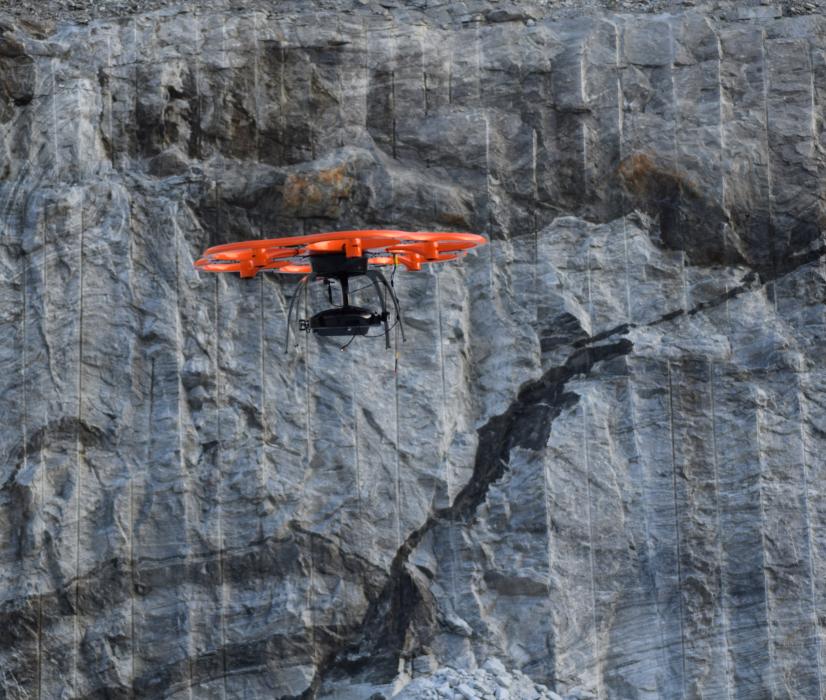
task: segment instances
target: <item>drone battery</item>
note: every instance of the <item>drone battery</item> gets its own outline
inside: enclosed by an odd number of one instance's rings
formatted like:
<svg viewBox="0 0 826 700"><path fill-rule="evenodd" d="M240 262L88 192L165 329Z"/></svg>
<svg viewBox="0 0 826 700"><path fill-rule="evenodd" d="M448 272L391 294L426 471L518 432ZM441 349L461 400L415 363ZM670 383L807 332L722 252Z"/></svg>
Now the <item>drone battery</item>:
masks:
<svg viewBox="0 0 826 700"><path fill-rule="evenodd" d="M344 277L360 276L366 274L368 267L368 256L348 257L341 253L312 254L309 259L313 270L317 276L322 277L326 276L339 278Z"/></svg>
<svg viewBox="0 0 826 700"><path fill-rule="evenodd" d="M339 308L328 309L313 316L309 322L310 329L316 334L326 336L343 336L366 335L371 327L382 324L382 316L360 307L347 306Z"/></svg>

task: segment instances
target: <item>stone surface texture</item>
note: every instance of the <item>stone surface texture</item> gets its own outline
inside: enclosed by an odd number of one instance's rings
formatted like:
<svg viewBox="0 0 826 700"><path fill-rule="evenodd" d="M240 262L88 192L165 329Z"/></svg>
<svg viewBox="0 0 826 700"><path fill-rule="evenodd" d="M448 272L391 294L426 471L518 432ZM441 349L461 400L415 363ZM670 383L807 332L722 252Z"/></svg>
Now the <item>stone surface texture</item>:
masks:
<svg viewBox="0 0 826 700"><path fill-rule="evenodd" d="M628 12L629 3L590 3L578 14L574 3L386 2L182 5L105 19L40 23L9 13L0 25L0 698L341 698L418 697L505 697L762 699L826 697L826 239L826 18L816 9L752 3L658 3L651 12ZM396 274L408 335L395 354L369 338L347 348L303 336L284 354L285 315L296 279L199 274L192 263L207 245L247 238L358 227L468 230L488 234L491 244L435 271Z"/></svg>

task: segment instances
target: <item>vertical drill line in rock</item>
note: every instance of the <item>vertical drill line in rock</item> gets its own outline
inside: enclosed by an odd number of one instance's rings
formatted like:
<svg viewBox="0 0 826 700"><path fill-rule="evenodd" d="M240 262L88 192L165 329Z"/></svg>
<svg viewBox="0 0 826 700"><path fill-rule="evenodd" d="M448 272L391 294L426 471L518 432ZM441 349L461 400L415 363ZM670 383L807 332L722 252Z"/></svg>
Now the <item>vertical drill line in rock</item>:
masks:
<svg viewBox="0 0 826 700"><path fill-rule="evenodd" d="M74 137L79 146L83 137L81 133L83 108L82 105L82 92L77 87L77 81L75 81L75 90L77 114L76 117L76 127ZM83 149L79 147L77 150L77 171L73 182L81 182L85 179L84 175L82 162L83 154Z"/></svg>
<svg viewBox="0 0 826 700"><path fill-rule="evenodd" d="M816 650L817 677L818 683L818 698L824 698L822 664L821 658L822 647L819 629L815 585L815 562L813 552L814 536L812 532L809 490L808 462L806 447L806 432L805 427L807 418L800 375L796 373L796 391L801 448L801 459L803 483L803 491L804 521L806 525L806 541L809 572L809 583L813 634Z"/></svg>
<svg viewBox="0 0 826 700"><path fill-rule="evenodd" d="M539 328L539 299L538 288L539 266L536 262L540 260L539 228L537 211L534 211L532 215L533 241L532 240L533 248L533 258L534 264L531 265L532 277L531 297L534 307L532 320L534 325ZM540 340L540 357L541 355L541 338Z"/></svg>
<svg viewBox="0 0 826 700"><path fill-rule="evenodd" d="M195 128L195 132L193 142L195 154L198 159L202 159L202 134L201 121L203 110L202 99L202 93L200 88L201 66L201 57L203 49L203 40L200 21L198 13L198 4L195 4L193 10L193 23L198 49L193 61L194 84L194 88L196 95L195 106L196 104L196 115L194 120Z"/></svg>
<svg viewBox="0 0 826 700"><path fill-rule="evenodd" d="M426 117L429 112L428 86L427 83L427 74L426 70L423 70L423 84L424 106L424 113ZM424 55L423 58L424 61Z"/></svg>
<svg viewBox="0 0 826 700"><path fill-rule="evenodd" d="M445 479L448 505L453 502L453 491L450 465L447 459L447 397L445 367L442 309L442 303L440 289L440 277L439 272L434 270L436 297L436 304L439 330L438 337L442 391L441 412L442 435L440 451L440 458L445 466ZM451 604L455 605L457 588L456 581L456 573L457 563L455 539L455 528L450 528L448 532L449 536L451 553L451 569L450 573L451 585Z"/></svg>
<svg viewBox="0 0 826 700"><path fill-rule="evenodd" d="M630 286L630 275L629 266L628 243L627 218L624 214L622 217L623 239L624 254L625 276L626 303L627 311L627 322L629 325L633 325Z"/></svg>
<svg viewBox="0 0 826 700"><path fill-rule="evenodd" d="M281 45L279 48L279 120L279 146L281 150L280 157L285 158L286 148L285 141L286 125L285 102L286 102L285 81L285 65L287 52L285 46Z"/></svg>
<svg viewBox="0 0 826 700"><path fill-rule="evenodd" d="M765 607L767 648L770 666L768 670L769 680L772 687L772 697L783 697L777 690L777 680L775 670L774 644L771 632L771 612L768 589L768 581L766 575L766 555L767 549L766 545L765 528L766 521L763 488L763 464L761 442L762 431L761 424L761 416L762 408L759 393L755 398L755 428L757 443L757 457L759 470L758 477L758 489L760 521L759 525L761 541L761 553L762 563L761 570L763 581L764 603Z"/></svg>
<svg viewBox="0 0 826 700"><path fill-rule="evenodd" d="M314 99L313 82L312 76L314 67L310 66L307 82L308 115L307 126L311 156L311 160L315 160L317 156L316 147L316 131L315 126L319 121L319 116L316 112Z"/></svg>
<svg viewBox="0 0 826 700"><path fill-rule="evenodd" d="M252 13L253 21L253 87L255 118L255 128L254 132L255 144L256 163L260 163L261 158L260 151L260 136L261 126L260 103L259 67L258 63L259 49L258 26L258 12Z"/></svg>
<svg viewBox="0 0 826 700"><path fill-rule="evenodd" d="M474 44L476 63L476 75L477 87L480 105L481 107L482 99L482 45L480 27L480 22L476 21L474 25Z"/></svg>
<svg viewBox="0 0 826 700"><path fill-rule="evenodd" d="M815 79L815 75L816 67L814 54L815 48L814 44L810 44L809 58L810 74L811 114L811 124L813 143L812 151L816 157L823 153L823 146L818 131L818 108ZM819 208L822 213L824 207L823 202L826 197L825 180L822 175L824 168L821 160L821 164L818 168L818 175L820 175L821 187L818 195L821 203ZM820 262L822 267L822 256Z"/></svg>
<svg viewBox="0 0 826 700"><path fill-rule="evenodd" d="M183 339L181 329L180 281L180 230L178 224L178 202L171 205L170 217L173 233L175 271L175 354L177 384L176 388L177 392L176 408L177 412L177 444L179 473L183 481L186 477L186 463L184 455L183 434L183 411L182 404L184 392L181 379L183 362ZM185 557L185 563L189 565L189 510L184 496L184 522L183 535L188 548ZM190 660L194 654L192 647L192 632L187 630L187 656ZM191 699L193 683L192 664L188 663L189 681L187 688L187 694ZM187 616L191 618L191 606L187 600Z"/></svg>
<svg viewBox="0 0 826 700"><path fill-rule="evenodd" d="M632 385L630 377L626 375L624 379L630 419L635 449L635 461L638 461L640 470L640 496L642 504L643 516L642 521L645 538L645 555L648 561L653 561L655 557L653 551L656 547L651 533L652 529L651 522L652 516L650 511L654 509L649 500L651 473L642 457L640 448L637 438L639 434L639 422L634 405ZM661 666L664 670L668 666L666 653L668 649L668 645L663 628L662 617L660 613L660 604L655 594L653 604L659 644L658 654ZM647 572L649 582L654 580L653 572Z"/></svg>
<svg viewBox="0 0 826 700"><path fill-rule="evenodd" d="M130 571L130 580L131 584L130 597L131 662L130 689L130 698L135 698L135 690L134 681L136 677L135 668L135 649L137 645L135 618L135 596L137 584L136 559L134 553L134 474L130 479L129 497L130 501L129 514L131 535L129 545ZM146 453L144 471L150 470L151 466L154 433L153 428L155 377L155 358L150 358L150 365L149 388L146 437Z"/></svg>
<svg viewBox="0 0 826 700"><path fill-rule="evenodd" d="M454 44L449 47L450 53L448 64L448 73L447 77L448 81L448 105L452 105L453 101L453 87L452 83L453 73L453 55L455 48Z"/></svg>
<svg viewBox="0 0 826 700"><path fill-rule="evenodd" d="M112 71L111 34L107 34L107 90L108 124L110 151L110 161L113 169L117 170L115 161L116 149L114 134L113 116Z"/></svg>
<svg viewBox="0 0 826 700"><path fill-rule="evenodd" d="M361 51L363 55L359 66L361 70L360 75L359 88L362 92L360 95L360 109L362 109L363 118L358 126L366 131L370 113L370 95L373 81L371 71L371 55L368 38L370 30L368 29L366 18L362 18L359 30L359 37L363 43Z"/></svg>
<svg viewBox="0 0 826 700"><path fill-rule="evenodd" d="M588 177L589 167L588 159L589 155L587 132L588 132L585 117L578 119L578 122L581 145L582 161L582 183L585 196L589 198L592 194ZM586 85L587 79L586 75L585 62L586 45L584 41L581 47L582 51L579 55L579 93L580 103L584 111L588 109L587 104Z"/></svg>
<svg viewBox="0 0 826 700"><path fill-rule="evenodd" d="M485 122L485 171L487 218L488 227L490 231L490 135L489 114L487 109L483 109L482 112ZM479 26L477 21L474 26L474 47L476 64L475 69L476 86L479 96L480 108L481 106L482 85L481 70L482 63L481 52L481 40Z"/></svg>
<svg viewBox="0 0 826 700"><path fill-rule="evenodd" d="M803 395L803 389L800 382L800 375L797 374L797 395L798 417L800 432L800 457L803 479L803 514L806 524L806 547L809 566L809 595L811 600L812 614L812 634L815 644L815 661L817 665L817 677L818 697L823 698L823 678L821 657L822 649L819 630L815 589L815 564L813 550L814 537L812 530L811 507L809 501L809 473L808 460L806 452L806 412Z"/></svg>
<svg viewBox="0 0 826 700"><path fill-rule="evenodd" d="M531 143L531 157L532 195L535 202L539 201L537 166L538 152L538 134L536 128L532 128L531 132L532 136Z"/></svg>
<svg viewBox="0 0 826 700"><path fill-rule="evenodd" d="M670 50L669 75L671 89L672 109L675 125L672 132L675 168L677 172L681 172L681 161L678 135L681 131L681 111L677 103L677 97L674 77L675 69L675 58L674 33L672 23L668 21ZM681 277L683 292L683 309L687 310L689 306L685 265L686 255L685 251L680 251ZM685 240L682 217L676 214L675 218L677 223L679 240Z"/></svg>
<svg viewBox="0 0 826 700"><path fill-rule="evenodd" d="M178 377L178 447L181 457L180 467L183 471L183 447L181 439L181 407L180 402L182 394L181 387L182 343L180 293L180 255L179 248L180 232L177 221L178 211L178 204L174 203L171 208L170 216L173 232L175 275L175 319L176 341L176 370Z"/></svg>
<svg viewBox="0 0 826 700"><path fill-rule="evenodd" d="M22 407L21 435L22 445L22 470L26 473L28 466L28 439L27 434L28 426L27 373L27 351L27 335L26 331L27 323L27 296L26 292L27 284L27 261L24 253L21 257L22 273L21 296L21 323L20 336L21 340L20 363L20 382L22 397L21 403ZM43 506L41 493L41 510Z"/></svg>
<svg viewBox="0 0 826 700"><path fill-rule="evenodd" d="M812 156L817 153L817 147L820 140L817 127L817 117L816 115L817 105L815 83L814 77L815 73L814 60L811 53L812 48L810 43L810 50L807 54L810 80L809 82L810 98L810 127L812 142Z"/></svg>
<svg viewBox="0 0 826 700"><path fill-rule="evenodd" d="M21 316L21 376L22 398L22 432L23 470L28 471L28 439L27 435L28 427L27 368L28 357L27 352L27 297L28 273L28 261L24 255L22 259ZM43 591L40 589L38 597L37 630L36 686L38 700L42 697L41 687L42 661L42 613ZM42 463L38 471L38 479L37 498L39 502L38 511L42 520L45 507L45 499L43 477L44 469Z"/></svg>
<svg viewBox="0 0 826 700"><path fill-rule="evenodd" d="M397 551L402 544L401 531L401 505L400 472L400 414L398 362L396 359L396 371L394 371L394 398L395 416L394 459L394 487L395 509L396 549ZM398 352L398 334L396 337L396 352Z"/></svg>
<svg viewBox="0 0 826 700"><path fill-rule="evenodd" d="M717 564L719 572L719 578L718 582L720 597L720 606L722 621L722 628L725 647L722 651L725 665L727 698L731 699L731 688L733 683L732 672L730 667L729 652L730 647L728 633L729 623L726 602L726 583L723 557L722 536L722 524L720 512L720 486L718 453L716 427L716 405L714 387L714 361L708 361L708 375L712 448L712 464L714 476L715 500L715 511L717 530Z"/></svg>
<svg viewBox="0 0 826 700"><path fill-rule="evenodd" d="M588 304L588 310L589 332L593 334L595 326L594 320L592 296L591 273L591 259L590 257L591 245L589 240L586 252L586 281Z"/></svg>
<svg viewBox="0 0 826 700"><path fill-rule="evenodd" d="M683 698L687 698L685 644L683 598L682 592L683 580L681 567L680 520L680 514L677 487L677 468L674 420L673 385L672 378L671 363L667 360L668 401L669 423L672 463L672 479L675 525L675 536L677 588L680 636L682 674L681 682Z"/></svg>
<svg viewBox="0 0 826 700"><path fill-rule="evenodd" d="M678 134L681 129L681 111L678 106L675 82L675 50L673 24L669 21L668 23L669 47L669 62L668 66L669 74L669 82L671 94L671 108L673 116L672 137L672 143L675 169L680 172L681 163ZM679 217L677 217L678 226L683 227ZM682 241L682 230L680 230L681 238Z"/></svg>
<svg viewBox="0 0 826 700"><path fill-rule="evenodd" d="M351 382L352 386L351 393L351 400L353 408L354 420L354 454L356 483L357 511L361 519L362 513L362 502L361 497L362 491L360 457L360 432L359 409L356 397L356 391L355 380L351 374Z"/></svg>
<svg viewBox="0 0 826 700"><path fill-rule="evenodd" d="M50 61L52 84L51 88L52 92L51 106L52 114L52 130L54 161L54 172L58 175L60 171L59 162L59 154L57 128L57 121L56 98L57 94L56 75L56 71L55 67L56 59L52 58Z"/></svg>
<svg viewBox="0 0 826 700"><path fill-rule="evenodd" d="M42 648L43 626L43 590L38 596L37 631L37 637L38 641L37 648L37 660L36 669L37 677L36 684L38 700L42 699Z"/></svg>
<svg viewBox="0 0 826 700"><path fill-rule="evenodd" d="M42 649L43 639L43 592L41 591L38 600L38 677L37 681L38 689L38 698L42 698L42 683L43 665L42 661L43 653ZM42 495L41 502L45 505L45 482L46 460L45 454L46 450L44 445L40 451L40 490ZM48 426L48 410L44 408L44 419L43 424Z"/></svg>
<svg viewBox="0 0 826 700"><path fill-rule="evenodd" d="M339 122L339 127L337 130L338 144L338 148L344 148L345 144L345 131L346 119L342 107L345 103L345 97L342 76L347 67L343 60L336 66L335 77L336 75L337 103L337 115ZM337 36L342 37L340 15L336 14L336 22Z"/></svg>
<svg viewBox="0 0 826 700"><path fill-rule="evenodd" d="M308 334L305 332L304 343L305 347L303 352L305 375L305 418L306 460L304 472L305 476L302 480L302 484L306 483L306 476L309 472L312 455L311 412L311 397L310 384L311 380L310 357L310 348ZM304 317L308 318L308 300L309 290L307 290L300 301L304 306Z"/></svg>
<svg viewBox="0 0 826 700"><path fill-rule="evenodd" d="M309 613L310 623L309 630L310 644L312 652L312 658L315 665L318 666L317 657L317 641L315 619L314 597L315 573L314 548L315 538L310 537L308 541L309 545L309 568L308 583L306 595L306 609Z"/></svg>
<svg viewBox="0 0 826 700"><path fill-rule="evenodd" d="M395 94L396 90L395 75L395 39L394 42L394 68L391 72L390 78L391 82L390 100L391 120L391 139L392 147L391 151L394 159L397 159L397 132L396 109L396 98Z"/></svg>
<svg viewBox="0 0 826 700"><path fill-rule="evenodd" d="M445 369L443 326L440 287L440 276L438 272L434 271L438 328L438 337L442 398L440 405L441 437L440 456L445 468L445 478L448 503L452 502L453 495L452 490L450 467L446 458L447 416L446 411L447 395Z"/></svg>
<svg viewBox="0 0 826 700"><path fill-rule="evenodd" d="M77 397L76 430L76 480L75 484L76 498L76 527L75 578L74 633L75 647L73 677L73 691L78 692L79 661L80 643L79 607L80 569L80 547L81 535L80 531L81 515L80 495L81 491L82 445L81 433L82 417L82 392L83 388L82 377L83 353L83 289L84 215L85 191L81 186L80 191L81 196L79 209L80 220L78 267L79 301L78 306L78 362L76 383Z"/></svg>
<svg viewBox="0 0 826 700"><path fill-rule="evenodd" d="M593 643L594 663L597 679L602 678L599 670L600 662L597 616L596 587L596 579L594 553L594 540L592 522L592 504L590 457L588 446L588 430L587 399L582 401L583 445L583 454L586 472L585 476L587 507L586 511L588 528L589 556L590 580L592 611ZM603 695L600 691L597 695ZM601 686L599 679L597 683Z"/></svg>
<svg viewBox="0 0 826 700"><path fill-rule="evenodd" d="M130 587L129 593L130 609L130 655L129 696L132 700L135 696L134 678L136 678L135 667L135 594L136 586L134 544L134 489L135 469L129 474L128 497L129 536L128 547ZM150 359L150 366L149 398L146 425L146 452L144 470L148 469L151 456L152 433L151 426L154 397L154 359ZM127 230L129 235L127 240L129 268L130 272L134 267L134 239L132 235L131 206L129 206L126 213L128 223Z"/></svg>
<svg viewBox="0 0 826 700"><path fill-rule="evenodd" d="M553 554L553 535L554 531L553 516L551 511L552 507L552 496L553 492L549 461L547 458L542 459L543 493L543 505L545 513L546 541L547 573L547 583L548 589L547 603L551 608L554 591L554 580L555 580L553 563L554 559Z"/></svg>
<svg viewBox="0 0 826 700"><path fill-rule="evenodd" d="M826 256L822 256L818 259L817 267L823 276L826 276ZM822 308L821 316L822 318L821 323L826 325L826 304L824 304Z"/></svg>
<svg viewBox="0 0 826 700"><path fill-rule="evenodd" d="M619 163L623 162L624 115L623 94L622 85L621 36L617 25L614 21L609 21L614 33L614 53L617 97L616 101L617 109L618 143L618 149ZM621 190L621 196L624 196Z"/></svg>
<svg viewBox="0 0 826 700"><path fill-rule="evenodd" d="M491 199L490 170L490 131L489 118L487 113L484 114L485 126L485 217L489 237L492 230ZM494 300L494 271L495 269L493 249L493 240L487 247L488 248L489 282L489 299Z"/></svg>
<svg viewBox="0 0 826 700"><path fill-rule="evenodd" d="M763 90L764 110L763 116L764 120L763 126L766 151L767 202L769 216L768 227L769 240L773 272L777 272L778 254L774 226L775 216L773 198L773 177L771 163L771 153L769 131L769 114L768 103L769 85L768 66L765 36L765 30L760 29L762 69L761 73ZM777 312L776 299L776 293L773 293L774 307Z"/></svg>
<svg viewBox="0 0 826 700"><path fill-rule="evenodd" d="M399 396L399 374L395 371L394 376L395 427L395 458L394 463L395 517L396 539L396 550L400 547L402 542L401 533L401 516L400 471L400 422L399 411L400 407Z"/></svg>
<svg viewBox="0 0 826 700"><path fill-rule="evenodd" d="M223 506L222 451L222 422L220 418L223 398L223 385L220 370L220 325L219 318L220 302L219 298L220 286L220 281L217 277L214 291L215 336L216 342L215 360L216 400L219 418L217 425L216 469L218 476L218 495L216 507L217 513L220 602L220 636L223 690L223 697L227 698L226 624L226 595L224 571L224 555L225 547L223 529ZM220 185L216 185L216 203L220 223L221 208L219 191Z"/></svg>
<svg viewBox="0 0 826 700"><path fill-rule="evenodd" d="M133 45L134 57L134 62L133 85L134 91L132 105L132 124L139 124L138 113L138 108L139 94L138 90L139 76L138 70L139 62L137 21L137 16L134 16L132 22ZM139 146L137 136L135 136L135 151L137 156ZM128 159L129 154L128 142L125 151Z"/></svg>
<svg viewBox="0 0 826 700"><path fill-rule="evenodd" d="M265 280L265 275L258 275L259 279L259 376L261 427L260 455L258 472L259 478L259 497L263 503L267 496L266 462L267 458L267 442L268 430L266 410L265 350L265 316L264 312L265 300L264 290ZM259 522L262 528L260 535L263 541L264 533L262 520L264 516L263 512L259 517Z"/></svg>
<svg viewBox="0 0 826 700"><path fill-rule="evenodd" d="M617 99L618 151L619 162L623 163L624 159L623 141L624 137L624 119L620 50L620 37L617 25L611 22L614 33L615 61ZM624 258L626 302L627 312L627 323L632 326L633 320L630 287L630 275L628 245L627 217L628 207L627 194L623 188L619 188L619 195L622 203L621 210L622 218Z"/></svg>
<svg viewBox="0 0 826 700"><path fill-rule="evenodd" d="M718 119L719 159L720 169L720 204L724 212L727 211L726 202L726 180L723 161L726 145L724 124L725 120L724 107L724 99L722 73L723 51L719 32L709 22L708 25L714 36L717 49L717 77L718 99ZM725 222L721 223L721 235L725 235Z"/></svg>

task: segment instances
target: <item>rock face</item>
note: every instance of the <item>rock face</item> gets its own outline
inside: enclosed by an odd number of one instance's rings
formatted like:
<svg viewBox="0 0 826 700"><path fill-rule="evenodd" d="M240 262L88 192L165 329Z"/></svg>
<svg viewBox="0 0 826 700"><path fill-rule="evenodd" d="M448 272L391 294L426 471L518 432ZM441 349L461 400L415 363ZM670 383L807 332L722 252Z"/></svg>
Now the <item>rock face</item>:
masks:
<svg viewBox="0 0 826 700"><path fill-rule="evenodd" d="M208 10L198 3L115 19L45 28L10 18L0 21L0 394L0 698L179 698L364 697L402 692L405 680L432 676L437 666L514 668L537 683L536 696L620 698L823 698L826 681L826 312L823 221L826 204L826 18L784 16L772 6L735 3L655 14L559 15L540 5L384 2L328 12L302 4ZM197 274L192 261L211 243L354 226L484 231L492 242L457 265L396 278L408 330L397 356L367 339L341 353L335 343L305 338L284 354L285 315L296 280Z"/></svg>

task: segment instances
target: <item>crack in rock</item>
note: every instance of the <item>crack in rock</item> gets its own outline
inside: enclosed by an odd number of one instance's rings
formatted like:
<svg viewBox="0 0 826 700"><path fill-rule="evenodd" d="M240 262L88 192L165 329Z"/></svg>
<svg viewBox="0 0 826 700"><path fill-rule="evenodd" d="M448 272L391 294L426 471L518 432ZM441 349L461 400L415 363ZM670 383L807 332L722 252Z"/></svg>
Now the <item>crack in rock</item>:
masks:
<svg viewBox="0 0 826 700"><path fill-rule="evenodd" d="M429 610L420 610L427 594L407 565L409 557L430 530L444 523L469 523L493 484L502 478L508 467L511 451L515 446L540 451L547 444L553 421L578 400L578 395L564 389L570 379L589 374L595 364L629 354L633 346L629 339L621 339L617 343L576 349L564 364L549 369L538 379L524 384L506 411L492 418L478 430L479 440L472 476L449 506L437 510L417 529L410 533L394 556L387 581L380 594L370 606L360 626L343 646L330 652L321 664L312 683L302 697L315 699L325 678L343 673L350 677L366 671L385 680L393 677L397 671L399 659L404 653L409 629L417 614L429 615Z"/></svg>
<svg viewBox="0 0 826 700"><path fill-rule="evenodd" d="M629 354L633 346L630 340L624 339L612 344L594 345L642 326L635 324L622 324L613 328L572 343L574 350L564 364L547 370L542 377L522 385L515 399L504 413L494 416L478 430L479 438L473 474L450 506L437 510L417 529L411 532L394 557L386 584L371 605L360 627L343 647L331 652L320 666L313 683L301 697L315 698L324 680L331 676L351 676L367 672L377 680L387 681L397 673L399 659L404 653L410 627L417 615L430 615L425 582L418 584L416 574L407 566L409 557L430 530L443 523L469 523L491 486L501 479L508 467L512 447L541 450L549 438L552 423L561 412L575 404L579 396L563 389L571 378L587 374L597 362ZM698 314L745 293L757 290L826 255L826 248L821 247L788 259L783 265L753 271L744 278L743 283L714 298L687 309L675 309L641 327L652 327L679 317Z"/></svg>
<svg viewBox="0 0 826 700"><path fill-rule="evenodd" d="M826 257L826 246L822 246L809 251L790 257L778 265L753 268L743 279L742 283L713 298L696 304L689 308L679 308L665 313L653 320L644 324L632 323L624 323L593 335L575 340L571 343L574 348L586 347L608 339L616 335L623 335L636 328L651 328L684 316L693 316L716 307L745 293L756 291L793 273L806 265Z"/></svg>

